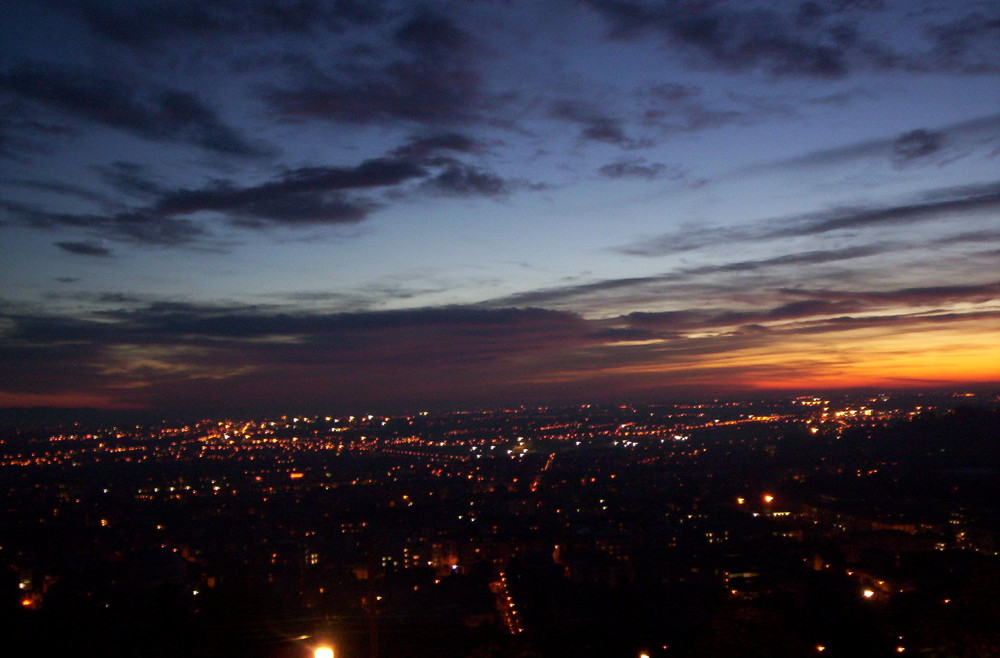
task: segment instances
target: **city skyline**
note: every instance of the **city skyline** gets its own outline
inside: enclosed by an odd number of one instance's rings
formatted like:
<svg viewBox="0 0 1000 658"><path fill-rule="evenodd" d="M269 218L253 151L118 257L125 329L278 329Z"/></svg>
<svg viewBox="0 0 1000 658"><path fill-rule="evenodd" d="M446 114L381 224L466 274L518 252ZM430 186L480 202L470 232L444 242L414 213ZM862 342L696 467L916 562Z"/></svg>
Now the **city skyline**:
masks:
<svg viewBox="0 0 1000 658"><path fill-rule="evenodd" d="M0 49L0 229L6 249L0 268L0 407L287 409L635 400L790 390L988 386L1000 383L1000 166L1000 16L993 2L725 2L555 1L547 3L161 2L136 4L50 0L11 7Z"/></svg>

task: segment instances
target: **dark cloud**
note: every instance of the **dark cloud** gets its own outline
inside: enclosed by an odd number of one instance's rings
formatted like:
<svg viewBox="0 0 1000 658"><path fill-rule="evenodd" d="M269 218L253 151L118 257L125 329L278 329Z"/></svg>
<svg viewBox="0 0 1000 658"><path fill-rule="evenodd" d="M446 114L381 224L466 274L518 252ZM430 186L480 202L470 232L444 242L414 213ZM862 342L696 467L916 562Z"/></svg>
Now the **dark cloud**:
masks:
<svg viewBox="0 0 1000 658"><path fill-rule="evenodd" d="M828 8L818 2L808 1L800 4L797 10L795 18L797 26L804 27L814 27L824 19L828 13Z"/></svg>
<svg viewBox="0 0 1000 658"><path fill-rule="evenodd" d="M832 106L844 107L858 99L871 100L877 98L877 94L869 89L861 87L828 93L806 99L804 102L809 105Z"/></svg>
<svg viewBox="0 0 1000 658"><path fill-rule="evenodd" d="M799 34L785 17L773 11L757 8L753 11L739 11L728 5L714 3L684 2L654 5L624 0L593 0L587 3L611 24L613 37L621 39L634 38L648 32L656 32L666 37L671 44L698 55L701 63L732 70L762 69L773 75L799 75L829 78L843 76L847 70L844 48L830 35L811 29L809 36Z"/></svg>
<svg viewBox="0 0 1000 658"><path fill-rule="evenodd" d="M184 245L208 238L209 234L204 228L186 219L154 215L148 212L126 212L114 214L81 214L54 212L28 205L0 200L0 209L23 225L41 229L57 229L61 227L72 227L99 233L103 236L141 244L164 246Z"/></svg>
<svg viewBox="0 0 1000 658"><path fill-rule="evenodd" d="M776 237L819 234L839 230L884 225L906 224L925 221L954 213L975 213L1000 207L1000 184L989 184L934 191L918 202L872 208L846 208L806 216L795 226L773 232Z"/></svg>
<svg viewBox="0 0 1000 658"><path fill-rule="evenodd" d="M141 298L136 296L117 292L110 292L106 293L100 293L96 295L95 300L104 304L137 304L142 302Z"/></svg>
<svg viewBox="0 0 1000 658"><path fill-rule="evenodd" d="M718 330L745 325L758 325L769 322L781 322L806 318L822 317L857 311L864 307L860 303L851 301L831 301L820 299L813 299L792 302L768 309L758 310L739 310L727 309L711 310L695 309L661 312L633 312L623 317L630 325L646 329L654 328L671 330L677 332L700 330Z"/></svg>
<svg viewBox="0 0 1000 658"><path fill-rule="evenodd" d="M272 225L349 224L363 221L376 206L374 202L358 199L349 200L335 195L305 194L293 194L260 199L237 205L226 210L233 224L245 228L265 228Z"/></svg>
<svg viewBox="0 0 1000 658"><path fill-rule="evenodd" d="M189 214L204 211L222 212L239 221L241 226L258 227L257 220L277 224L341 224L362 221L379 204L360 197L348 197L343 193L380 188L396 188L410 181L423 180L423 188L461 196L501 196L525 185L521 182L508 180L486 170L462 163L452 158L425 158L420 159L398 158L382 158L366 161L355 167L314 167L290 171L271 182L252 187L240 187L224 184L198 190L180 190L164 194L153 209L154 214L169 215ZM460 150L472 144L452 135L437 139L418 141L402 147L402 151L431 153L435 150Z"/></svg>
<svg viewBox="0 0 1000 658"><path fill-rule="evenodd" d="M693 132L717 128L736 123L744 123L758 119L772 113L773 109L752 108L748 110L740 109L714 109L699 103L687 103L683 107L667 110L660 108L654 108L646 111L643 117L646 122L653 122L662 130L668 132Z"/></svg>
<svg viewBox="0 0 1000 658"><path fill-rule="evenodd" d="M781 358L781 342L789 335L822 335L863 328L909 331L925 324L995 321L1000 311L871 314L876 302L811 297L760 308L696 308L660 313L634 313L606 320L586 320L575 314L528 307L487 308L464 306L430 307L378 312L331 313L283 312L277 307L195 304L180 302L139 303L127 297L108 300L120 306L85 319L29 313L3 315L8 329L0 340L0 359L6 394L89 390L124 403L191 406L199 399L226 406L244 402L257 410L312 405L386 403L392 399L451 401L471 393L477 399L502 392L520 397L549 383L560 391L591 395L612 381L623 390L638 390L653 383L641 373L652 367L657 378L670 371L671 381L717 386L719 381L745 382L778 374L818 372L842 355L828 354L809 362L797 354L793 363ZM770 362L744 366L729 365L724 357L750 349L774 351Z"/></svg>
<svg viewBox="0 0 1000 658"><path fill-rule="evenodd" d="M414 140L396 149L391 157L370 159L351 167L311 167L288 170L261 184L243 187L224 180L198 189L163 190L144 168L120 162L98 170L104 180L121 192L152 201L145 207L103 215L52 212L24 204L0 201L0 209L23 224L37 228L78 227L115 239L163 246L189 244L212 239L207 227L191 219L201 213L219 213L231 224L246 229L261 229L284 226L353 224L362 221L383 203L360 194L390 190L398 193L410 182L417 184L413 189L431 190L449 195L498 197L529 185L525 182L505 179L485 169L466 164L450 156L434 155L441 152L465 153L478 150L478 143L452 132Z"/></svg>
<svg viewBox="0 0 1000 658"><path fill-rule="evenodd" d="M187 219L154 215L144 212L127 212L106 217L101 217L87 228L103 228L113 235L134 243L161 246L171 246L191 244L210 237L209 230Z"/></svg>
<svg viewBox="0 0 1000 658"><path fill-rule="evenodd" d="M519 328L576 326L578 319L573 314L536 308L515 308L487 309L468 307L432 307L402 310L331 314L272 314L256 310L252 307L230 309L173 303L151 305L145 308L118 315L129 325L145 330L151 329L169 336L200 336L241 338L266 335L309 336L319 337L338 332L372 332L409 329L452 331L458 333L491 329L515 331Z"/></svg>
<svg viewBox="0 0 1000 658"><path fill-rule="evenodd" d="M422 59L415 61L396 61L378 69L351 71L341 75L331 75L309 71L306 80L299 84L265 89L261 95L279 118L291 120L325 120L349 123L372 123L407 121L432 125L474 120L481 101L479 76L464 66L456 64L439 64L431 60Z"/></svg>
<svg viewBox="0 0 1000 658"><path fill-rule="evenodd" d="M688 55L693 66L734 71L761 71L773 76L793 76L823 78L839 78L859 69L927 72L988 73L1000 69L996 50L989 45L996 33L998 21L995 15L972 14L960 21L926 28L926 40L908 52L897 52L886 43L882 34L865 35L861 30L863 13L882 8L872 3L780 3L767 7L734 2L705 2L690 0L668 3L650 3L633 0L587 0L587 4L608 22L612 39L635 39L651 33L662 37L673 47Z"/></svg>
<svg viewBox="0 0 1000 658"><path fill-rule="evenodd" d="M637 256L660 256L692 250L725 242L748 241L762 241L781 238L817 235L842 230L914 224L954 214L974 214L1000 208L1000 184L992 183L937 190L927 194L920 200L910 203L873 207L854 207L838 208L828 211L766 221L744 227L701 229L693 229L646 238L616 249L620 253Z"/></svg>
<svg viewBox="0 0 1000 658"><path fill-rule="evenodd" d="M424 186L446 193L467 196L496 196L506 194L520 184L502 178L486 170L461 163L451 158L429 159L426 166L404 158L385 158L366 161L355 167L314 167L287 172L274 181L253 187L238 187L224 185L196 190L182 190L165 194L152 210L156 214L169 215L188 214L204 211L222 212L241 220L248 218L281 224L322 223L328 224L351 223L363 220L377 204L363 199L344 197L345 192L398 186L407 182L424 179ZM427 142L413 143L404 147L404 151L460 150L471 145L455 136L446 136L432 144ZM255 226L254 221L240 225Z"/></svg>
<svg viewBox="0 0 1000 658"><path fill-rule="evenodd" d="M784 266L805 266L822 264L872 256L895 250L896 246L883 244L843 248L839 249L815 250L781 255L764 259L689 268L680 271L686 276L722 273L753 272L768 268Z"/></svg>
<svg viewBox="0 0 1000 658"><path fill-rule="evenodd" d="M3 340L0 344L0 370L3 374L4 392L48 394L67 392L79 392L81 383L86 387L100 382L100 366L94 365L102 359L103 347L76 341L55 341L39 344L25 343ZM74 376L67 376L66 367L71 367Z"/></svg>
<svg viewBox="0 0 1000 658"><path fill-rule="evenodd" d="M616 342L625 342L655 340L659 340L664 338L666 334L663 332L644 329L633 327L610 327L612 328L603 329L593 332L593 337L599 340L613 343Z"/></svg>
<svg viewBox="0 0 1000 658"><path fill-rule="evenodd" d="M891 249L891 245L868 245L870 246L825 250L818 250L782 255L765 259L683 268L671 272L641 277L619 278L525 292L515 294L494 303L535 304L550 304L590 295L597 295L611 291L632 290L659 285L689 282L694 278L722 274L749 273L773 268L793 266L804 267L876 255Z"/></svg>
<svg viewBox="0 0 1000 658"><path fill-rule="evenodd" d="M482 95L480 74L475 70L471 37L448 18L425 9L419 9L396 30L392 40L398 47L397 56L380 65L370 65L359 62L339 65L321 65L309 58L292 66L292 81L283 85L272 85L262 90L262 97L278 117L287 120L324 120L349 123L413 122L429 126L480 121L480 110L487 107L494 116L500 99L487 99Z"/></svg>
<svg viewBox="0 0 1000 658"><path fill-rule="evenodd" d="M890 314L871 316L842 316L806 322L796 326L785 327L781 329L780 334L825 334L871 328L906 329L928 324L941 324L975 322L986 320L990 321L1000 319L1000 311L969 311L971 312L951 313Z"/></svg>
<svg viewBox="0 0 1000 658"><path fill-rule="evenodd" d="M757 164L747 168L744 173L757 172L768 169L839 165L858 160L876 160L885 159L899 166L917 162L932 162L938 160L931 156L949 151L950 158L959 157L983 145L995 141L1000 127L1000 114L993 114L933 129L919 128L884 139L875 139L830 149L815 151L777 163Z"/></svg>
<svg viewBox="0 0 1000 658"><path fill-rule="evenodd" d="M892 161L898 167L904 166L916 160L922 160L942 149L944 136L941 132L934 132L923 129L917 129L900 135L892 145Z"/></svg>
<svg viewBox="0 0 1000 658"><path fill-rule="evenodd" d="M652 312L634 312L627 315L622 318L631 326L681 329L685 329L697 326L704 326L707 318L712 316L708 313L698 310L676 310L672 311Z"/></svg>
<svg viewBox="0 0 1000 658"><path fill-rule="evenodd" d="M456 163L447 166L439 173L428 181L428 185L445 193L463 196L499 196L509 193L512 189L512 183L491 172L477 168Z"/></svg>
<svg viewBox="0 0 1000 658"><path fill-rule="evenodd" d="M684 383L719 381L720 368L732 382L748 374L745 368L729 369L704 360L709 356L767 344L769 336L731 330L714 336L687 337L685 333L582 319L574 314L527 308L438 307L373 313L321 314L283 314L267 308L190 305L176 302L156 304L105 314L94 320L25 315L8 317L15 327L0 343L7 392L87 390L111 396L120 403L192 406L198 399L229 407L242 402L256 410L365 403L385 406L390 400L450 402L460 398L479 403L501 393L521 400L526 391L548 391L573 397L592 396L595 389L621 391L649 385L648 377L626 372L632 366L643 369L655 364L660 379L664 368L674 371L670 380Z"/></svg>
<svg viewBox="0 0 1000 658"><path fill-rule="evenodd" d="M837 12L841 12L854 10L875 11L882 10L885 6L884 0L834 0L831 4L832 11Z"/></svg>
<svg viewBox="0 0 1000 658"><path fill-rule="evenodd" d="M1000 242L1000 230L980 230L960 233L934 240L932 244L945 245L950 244L973 243L991 244L995 242Z"/></svg>
<svg viewBox="0 0 1000 658"><path fill-rule="evenodd" d="M693 308L659 312L634 312L619 318L628 327L676 339L690 334L699 335L707 332L719 335L771 336L770 340L779 340L783 334L819 334L864 328L893 327L905 329L929 323L972 322L1000 318L1000 311L974 308L962 311L936 310L919 312L899 312L900 307L930 306L935 307L951 304L981 304L1000 298L1000 283L895 289L882 291L823 290L781 289L780 294L807 297L768 308L743 309L739 308Z"/></svg>
<svg viewBox="0 0 1000 658"><path fill-rule="evenodd" d="M686 172L678 166L668 166L662 163L650 162L644 159L632 159L628 160L620 160L600 167L598 173L605 177L614 179L629 178L639 178L649 180L660 178L667 178L671 180L680 180L686 176Z"/></svg>
<svg viewBox="0 0 1000 658"><path fill-rule="evenodd" d="M603 293L609 291L639 287L652 284L662 283L666 280L674 280L673 275L654 275L652 276L621 278L604 280L588 283L542 289L516 293L492 302L500 304L512 303L517 304L550 304L562 302L572 298Z"/></svg>
<svg viewBox="0 0 1000 658"><path fill-rule="evenodd" d="M1000 295L1000 281L981 284L972 284L911 287L879 291L845 291L837 290L788 288L780 291L789 295L801 295L813 298L832 300L839 300L913 306L920 305L934 305L960 302L981 303L997 299Z"/></svg>
<svg viewBox="0 0 1000 658"><path fill-rule="evenodd" d="M43 315L7 315L14 326L6 335L7 342L39 345L72 341L110 347L121 345L196 346L246 350L251 354L264 343L272 353L286 350L297 359L303 350L315 351L324 360L352 352L381 363L413 349L398 365L423 361L427 351L440 354L454 349L470 358L492 360L514 355L504 351L524 352L558 344L564 340L584 340L587 325L575 314L535 308L510 308L490 309L462 306L430 307L401 310L326 314L316 313L281 313L272 307L199 305L180 302L159 302L134 307L135 299L127 298L115 301L128 307L100 312L94 320Z"/></svg>
<svg viewBox="0 0 1000 658"><path fill-rule="evenodd" d="M514 382L532 372L524 363L551 352L590 342L586 324L574 315L538 309L482 309L466 307L438 307L367 313L329 314L283 314L251 307L217 307L165 302L106 314L92 320L40 315L6 316L13 326L0 341L0 354L6 391L57 390L82 386L98 391L128 383L139 397L154 395L158 403L176 395L184 398L205 385L213 400L231 403L242 397L245 386L256 403L263 404L261 385L284 403L305 400L315 402L341 391L353 397L361 387L378 385L384 395L429 388L444 389L491 386L491 382ZM491 378L481 379L486 367ZM279 388L267 383L281 381Z"/></svg>
<svg viewBox="0 0 1000 658"><path fill-rule="evenodd" d="M195 190L180 190L166 193L152 209L154 213L165 215L189 214L202 211L212 211L228 213L245 213L251 216L276 222L319 222L336 223L357 221L365 216L364 207L336 196L339 192L391 186L426 175L425 171L414 163L402 160L376 159L366 161L355 167L320 167L304 168L287 172L274 181L251 187L238 187L227 184ZM321 196L331 193L335 196L330 199Z"/></svg>
<svg viewBox="0 0 1000 658"><path fill-rule="evenodd" d="M90 242L70 242L66 241L54 243L56 246L70 253L87 256L98 257L109 257L113 255L111 250L99 244Z"/></svg>
<svg viewBox="0 0 1000 658"><path fill-rule="evenodd" d="M89 201L101 203L106 203L110 200L104 195L83 187L69 183L57 181L43 180L27 180L15 179L4 182L25 188L54 193L59 195L73 197Z"/></svg>
<svg viewBox="0 0 1000 658"><path fill-rule="evenodd" d="M143 199L159 196L167 191L154 179L148 168L138 163L117 161L105 166L95 168L103 181L118 192Z"/></svg>
<svg viewBox="0 0 1000 658"><path fill-rule="evenodd" d="M424 137L415 138L410 142L399 147L392 152L393 157L411 159L420 161L432 155L442 152L474 153L480 150L481 146L479 142L465 135L457 133L443 133Z"/></svg>
<svg viewBox="0 0 1000 658"><path fill-rule="evenodd" d="M649 95L662 101L673 103L689 100L698 97L701 93L701 89L697 86L682 84L673 82L657 83L650 87L648 91Z"/></svg>
<svg viewBox="0 0 1000 658"><path fill-rule="evenodd" d="M668 82L640 88L633 93L634 101L640 110L639 117L641 124L647 128L654 128L661 133L680 133L701 131L733 124L744 124L759 120L777 112L787 114L789 110L783 106L767 106L758 100L730 93L724 104L710 103L703 98L701 87Z"/></svg>
<svg viewBox="0 0 1000 658"><path fill-rule="evenodd" d="M819 299L809 299L787 303L769 310L761 316L769 319L782 320L816 316L821 316L854 311L860 308L860 305L850 301L831 301Z"/></svg>
<svg viewBox="0 0 1000 658"><path fill-rule="evenodd" d="M585 139L604 142L614 144L625 144L629 141L625 136L621 126L615 121L608 119L596 119L587 126L582 129L580 135Z"/></svg>
<svg viewBox="0 0 1000 658"><path fill-rule="evenodd" d="M95 33L109 40L144 50L160 40L173 39L209 38L223 35L260 36L309 33L321 29L339 31L345 22L365 24L377 22L381 17L378 4L351 0L319 1L315 0L215 0L208 2L197 0L175 0L157 3L109 2L105 0L57 0L57 4L81 16Z"/></svg>
<svg viewBox="0 0 1000 658"><path fill-rule="evenodd" d="M0 202L0 207L29 225L41 228L72 226L105 233L110 237L154 245L181 245L210 237L208 231L184 216L204 212L222 213L239 226L246 228L259 228L276 225L327 224L354 223L363 220L376 205L368 200L344 197L343 192L391 186L427 175L422 168L408 161L375 159L366 161L355 167L314 167L289 171L273 181L256 186L240 187L225 183L202 189L163 192L155 203L145 208L108 215L85 215L48 212L18 204ZM156 191L139 180L142 190ZM134 181L124 180L127 186Z"/></svg>
<svg viewBox="0 0 1000 658"><path fill-rule="evenodd" d="M641 140L629 138L626 134L623 126L620 120L605 115L598 110L578 101L561 100L551 104L549 111L550 116L557 119L581 125L579 136L582 140L607 143L629 149L646 147L651 145L650 140Z"/></svg>
<svg viewBox="0 0 1000 658"><path fill-rule="evenodd" d="M25 161L27 155L41 153L51 152L51 143L71 135L76 131L68 126L39 120L25 101L12 99L0 102L0 158L7 158L17 161Z"/></svg>
<svg viewBox="0 0 1000 658"><path fill-rule="evenodd" d="M420 53L434 55L446 51L461 51L470 45L470 39L468 34L456 26L447 18L422 8L395 33L395 41L403 47L412 49Z"/></svg>
<svg viewBox="0 0 1000 658"><path fill-rule="evenodd" d="M380 8L376 5L366 0L333 0L333 2L328 4L328 11L331 7L337 17L360 24L370 24L378 22L382 16Z"/></svg>
<svg viewBox="0 0 1000 658"><path fill-rule="evenodd" d="M974 73L994 73L1000 69L996 44L1000 36L1000 12L995 9L992 13L973 12L959 20L941 25L932 26L927 29L927 34L934 44L934 56L940 66L953 70L962 70Z"/></svg>
<svg viewBox="0 0 1000 658"><path fill-rule="evenodd" d="M35 103L48 107L67 116L92 122L127 132L152 141L186 143L225 155L252 157L263 155L263 151L242 137L238 131L222 122L214 112L193 94L174 89L141 90L130 86L123 81L99 76L87 71L63 69L45 65L15 67L0 74L0 88Z"/></svg>

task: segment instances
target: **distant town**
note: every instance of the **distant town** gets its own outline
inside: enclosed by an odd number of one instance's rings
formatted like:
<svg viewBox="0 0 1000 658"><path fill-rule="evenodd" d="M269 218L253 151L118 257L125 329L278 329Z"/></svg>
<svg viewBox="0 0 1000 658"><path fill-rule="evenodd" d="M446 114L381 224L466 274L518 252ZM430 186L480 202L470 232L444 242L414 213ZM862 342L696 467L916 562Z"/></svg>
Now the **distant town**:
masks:
<svg viewBox="0 0 1000 658"><path fill-rule="evenodd" d="M28 637L37 655L178 656L323 657L453 656L475 658L600 656L628 658L682 656L1000 656L1000 395L983 393L889 393L664 404L537 407L383 415L372 413L207 419L188 422L120 423L0 417L0 599L6 635Z"/></svg>

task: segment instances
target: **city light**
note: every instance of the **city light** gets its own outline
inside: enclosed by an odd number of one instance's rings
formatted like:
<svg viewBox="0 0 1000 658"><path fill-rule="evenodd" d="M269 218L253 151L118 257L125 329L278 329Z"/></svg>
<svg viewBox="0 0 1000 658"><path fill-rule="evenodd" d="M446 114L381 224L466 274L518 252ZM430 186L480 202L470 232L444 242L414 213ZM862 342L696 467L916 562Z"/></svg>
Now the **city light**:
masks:
<svg viewBox="0 0 1000 658"><path fill-rule="evenodd" d="M794 487L815 477L812 455L787 463L784 478L732 475L744 459L772 446L773 419L724 445L710 440L726 410L740 422L756 409L729 402L705 407L704 417L684 408L638 407L605 411L594 419L561 409L436 413L428 419L400 415L381 430L362 418L314 427L282 420L204 420L189 426L65 427L57 436L41 429L38 440L0 443L0 474L89 473L113 468L118 477L106 496L107 480L93 476L88 497L56 487L23 510L16 508L16 490L6 489L8 511L19 510L26 528L39 519L93 535L112 559L121 549L119 535L106 536L109 529L125 528L130 515L168 507L176 512L144 525L134 538L199 576L180 592L189 597L188 615L195 622L239 594L217 584L227 575L212 565L228 561L258 583L284 584L298 617L309 618L344 595L329 586L342 574L353 574L365 616L386 618L384 649L424 633L425 618L409 615L444 601L469 619L496 619L507 643L535 633L536 574L516 568L518 555L540 550L536 536L551 536L552 580L566 591L631 591L632 584L661 570L637 558L636 502L642 506L642 536L657 533L670 548L678 579L687 578L688 569L730 602L752 605L785 573L807 568L849 581L866 615L881 614L899 592L916 592L939 607L899 625L883 649L898 654L937 649L925 641L915 648L911 640L928 620L965 632L961 616L940 615L941 608L962 600L939 590L940 573L952 563L950 552L927 555L928 565L904 582L889 578L867 554L847 560L857 535L895 548L899 533L931 531L950 548L983 550L972 531L978 518L963 508L944 516L896 506L891 491L851 503L841 497L857 479L884 472L923 478L924 460L879 453L864 463L850 464L850 450L830 441L832 467L844 469L844 488L820 486L809 496ZM52 584L77 586L60 579L59 563L11 553L13 604L22 616L61 614L47 597ZM306 634L296 620L280 630L291 655L325 658L353 653L336 635ZM640 627L618 637L619 647L637 658L671 654ZM522 441L534 450L522 465L504 454L523 426L535 429ZM470 637L488 647L495 629L483 628L455 641L442 635L440 656ZM109 620L128 619L132 611L105 601L101 589L90 593ZM896 427L915 410L909 404L877 420ZM845 428L878 435L880 424L865 425L847 414ZM659 442L676 426L693 435L688 443ZM953 592L968 587L975 574L952 574ZM812 636L812 655L840 653ZM566 527L600 528L563 542ZM773 565L760 559L760 546L778 548ZM466 575L505 569L490 583ZM647 477L656 464L679 465L656 478ZM966 528L970 530L966 543L945 539ZM601 606L580 615L599 624ZM678 489L690 487L699 497L670 496ZM223 542L212 526L225 521ZM817 554L817 541L828 542L830 550ZM792 414L779 422L800 423ZM594 581L578 589L580 577Z"/></svg>

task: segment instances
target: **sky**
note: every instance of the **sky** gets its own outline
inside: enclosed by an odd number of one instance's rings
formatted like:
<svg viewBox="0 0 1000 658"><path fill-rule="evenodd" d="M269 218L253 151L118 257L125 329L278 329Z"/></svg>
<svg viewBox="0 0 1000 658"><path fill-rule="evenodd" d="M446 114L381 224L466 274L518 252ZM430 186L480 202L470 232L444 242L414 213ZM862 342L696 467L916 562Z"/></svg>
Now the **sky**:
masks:
<svg viewBox="0 0 1000 658"><path fill-rule="evenodd" d="M690 396L866 388L968 387L1000 384L1000 6L993 0L477 0L410 2L344 0L4 0L0 43L0 407L56 406L217 412L670 400Z"/></svg>

